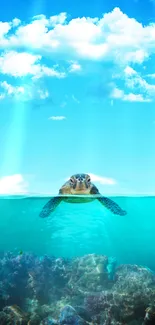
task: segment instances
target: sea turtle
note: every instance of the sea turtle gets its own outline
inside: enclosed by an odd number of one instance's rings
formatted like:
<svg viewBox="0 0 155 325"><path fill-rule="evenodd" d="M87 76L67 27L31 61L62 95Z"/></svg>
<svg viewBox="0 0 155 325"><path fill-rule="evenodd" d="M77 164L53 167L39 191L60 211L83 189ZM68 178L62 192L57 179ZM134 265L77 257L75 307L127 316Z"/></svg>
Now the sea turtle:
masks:
<svg viewBox="0 0 155 325"><path fill-rule="evenodd" d="M108 209L112 211L112 213L123 216L126 215L126 211L122 210L119 206L119 205L109 198L102 196L99 191L97 187L91 182L91 177L87 174L76 174L71 176L69 180L60 188L58 196L53 197L46 203L41 212L40 215L41 218L45 218L49 216L61 202L61 201L65 201L71 203L83 203L90 202L96 199L104 206Z"/></svg>

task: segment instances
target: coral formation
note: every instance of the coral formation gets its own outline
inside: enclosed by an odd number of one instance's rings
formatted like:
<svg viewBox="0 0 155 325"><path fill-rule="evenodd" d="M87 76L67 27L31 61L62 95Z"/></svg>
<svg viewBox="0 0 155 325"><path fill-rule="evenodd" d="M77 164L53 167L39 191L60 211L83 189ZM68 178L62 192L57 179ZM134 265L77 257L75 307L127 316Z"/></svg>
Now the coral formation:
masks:
<svg viewBox="0 0 155 325"><path fill-rule="evenodd" d="M15 255L11 251L0 258L0 324L55 325L84 325L88 324L115 325L150 325L155 324L155 275L148 268L136 265L117 265L115 259L102 255L91 254L69 260L65 259L46 256L40 257L28 254L23 254Z"/></svg>

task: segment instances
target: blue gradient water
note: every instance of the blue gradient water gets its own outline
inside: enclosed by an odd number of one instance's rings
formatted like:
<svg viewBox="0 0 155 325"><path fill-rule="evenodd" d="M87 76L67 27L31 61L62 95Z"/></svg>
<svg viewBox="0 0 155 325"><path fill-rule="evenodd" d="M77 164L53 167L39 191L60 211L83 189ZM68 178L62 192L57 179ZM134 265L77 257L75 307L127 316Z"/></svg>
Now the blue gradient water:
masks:
<svg viewBox="0 0 155 325"><path fill-rule="evenodd" d="M145 265L155 270L155 197L112 197L121 207L127 211L127 215L122 217L113 214L105 208L96 200L90 203L82 204L73 204L62 202L55 211L49 218L43 219L39 218L39 213L43 206L50 199L47 197L2 197L0 199L0 251L2 252L10 250L15 251L32 252L40 255L45 254L68 257L75 256L79 256L90 253L104 254L110 256L116 256L118 263L133 263Z"/></svg>

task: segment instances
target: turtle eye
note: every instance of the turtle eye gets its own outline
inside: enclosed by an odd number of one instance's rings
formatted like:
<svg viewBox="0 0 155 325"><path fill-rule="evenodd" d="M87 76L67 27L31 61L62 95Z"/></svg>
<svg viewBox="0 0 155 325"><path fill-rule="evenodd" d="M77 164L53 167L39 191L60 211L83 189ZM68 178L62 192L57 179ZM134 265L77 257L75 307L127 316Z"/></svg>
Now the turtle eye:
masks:
<svg viewBox="0 0 155 325"><path fill-rule="evenodd" d="M71 177L70 179L70 183L73 184L74 184L74 181Z"/></svg>
<svg viewBox="0 0 155 325"><path fill-rule="evenodd" d="M92 182L91 181L90 176L87 180L88 183Z"/></svg>

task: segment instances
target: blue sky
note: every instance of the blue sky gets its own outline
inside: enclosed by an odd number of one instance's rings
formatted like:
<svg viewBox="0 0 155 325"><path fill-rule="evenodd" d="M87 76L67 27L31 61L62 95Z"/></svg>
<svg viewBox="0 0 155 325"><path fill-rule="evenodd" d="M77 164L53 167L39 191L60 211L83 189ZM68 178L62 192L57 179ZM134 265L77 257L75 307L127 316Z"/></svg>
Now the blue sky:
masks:
<svg viewBox="0 0 155 325"><path fill-rule="evenodd" d="M94 2L84 1L60 1L54 4L50 1L7 1L7 9L5 4L1 4L0 21L0 170L0 193L27 191L56 194L59 188L70 175L80 172L90 173L93 181L97 184L102 193L113 194L128 194L155 193L155 61L155 4L154 0L142 1L135 0L129 3L122 1L110 1L106 3L98 0Z"/></svg>

